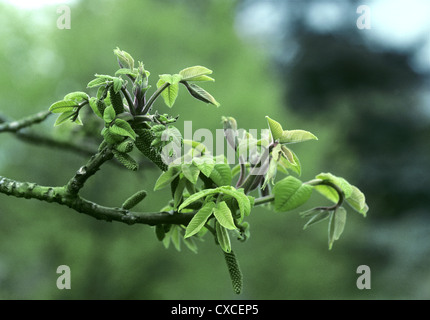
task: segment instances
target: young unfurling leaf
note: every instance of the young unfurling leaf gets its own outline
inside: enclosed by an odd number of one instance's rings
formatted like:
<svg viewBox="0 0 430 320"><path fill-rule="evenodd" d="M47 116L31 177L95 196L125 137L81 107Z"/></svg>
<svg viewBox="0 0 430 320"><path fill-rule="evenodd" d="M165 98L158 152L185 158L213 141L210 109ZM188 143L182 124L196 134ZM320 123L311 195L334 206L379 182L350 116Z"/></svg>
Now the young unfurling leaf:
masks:
<svg viewBox="0 0 430 320"><path fill-rule="evenodd" d="M167 171L164 172L158 179L155 184L154 191L159 190L163 188L168 186L180 173L181 172L180 167L176 166L170 166Z"/></svg>
<svg viewBox="0 0 430 320"><path fill-rule="evenodd" d="M221 106L220 105L215 99L215 98L202 88L194 84L185 81L183 82L182 82L186 87L190 94L195 98L204 102L215 105L217 107Z"/></svg>
<svg viewBox="0 0 430 320"><path fill-rule="evenodd" d="M172 107L178 95L179 91L179 86L178 84L181 79L181 76L177 74L173 75L165 74L161 75L160 74L160 78L157 84L157 88L161 87L167 83L168 85L161 93L161 95L166 105L170 108Z"/></svg>
<svg viewBox="0 0 430 320"><path fill-rule="evenodd" d="M109 124L113 121L116 116L116 114L114 108L112 106L108 106L104 111L103 118L106 123Z"/></svg>
<svg viewBox="0 0 430 320"><path fill-rule="evenodd" d="M331 212L329 218L328 235L329 241L328 239L329 250L331 250L333 245L334 241L338 240L343 232L345 226L346 220L346 210L342 207L340 207L335 210Z"/></svg>
<svg viewBox="0 0 430 320"><path fill-rule="evenodd" d="M212 74L212 70L202 66L194 66L181 70L178 75L181 75L183 81L216 81L212 78L207 76L207 75Z"/></svg>
<svg viewBox="0 0 430 320"><path fill-rule="evenodd" d="M218 222L217 220L215 224L216 226L216 234L217 240L220 246L224 252L229 253L231 252L231 245L230 238L228 232L228 230Z"/></svg>
<svg viewBox="0 0 430 320"><path fill-rule="evenodd" d="M280 123L274 120L267 116L266 117L273 139L274 140L276 140L282 137L283 129Z"/></svg>
<svg viewBox="0 0 430 320"><path fill-rule="evenodd" d="M58 126L64 123L68 120L72 118L75 114L77 112L71 111L66 111L59 115L54 125L54 126Z"/></svg>
<svg viewBox="0 0 430 320"><path fill-rule="evenodd" d="M133 70L134 68L134 60L130 54L124 51L117 47L118 48L114 49L114 54L117 56L118 60L119 63L121 67L131 69L129 70Z"/></svg>
<svg viewBox="0 0 430 320"><path fill-rule="evenodd" d="M279 142L288 144L302 142L309 140L318 140L318 138L310 132L303 130L284 130L282 133L281 137L279 138Z"/></svg>
<svg viewBox="0 0 430 320"><path fill-rule="evenodd" d="M60 113L74 111L74 109L79 105L74 101L68 101L60 100L62 101L58 101L52 104L49 109L52 113Z"/></svg>
<svg viewBox="0 0 430 320"><path fill-rule="evenodd" d="M77 103L80 103L85 100L88 100L89 98L88 94L87 94L84 92L76 91L78 92L73 92L68 94L64 97L64 101L73 101Z"/></svg>
<svg viewBox="0 0 430 320"><path fill-rule="evenodd" d="M349 197L346 198L347 203L355 210L360 213L365 217L369 208L367 206L364 194L356 187L352 185L351 184L352 191Z"/></svg>

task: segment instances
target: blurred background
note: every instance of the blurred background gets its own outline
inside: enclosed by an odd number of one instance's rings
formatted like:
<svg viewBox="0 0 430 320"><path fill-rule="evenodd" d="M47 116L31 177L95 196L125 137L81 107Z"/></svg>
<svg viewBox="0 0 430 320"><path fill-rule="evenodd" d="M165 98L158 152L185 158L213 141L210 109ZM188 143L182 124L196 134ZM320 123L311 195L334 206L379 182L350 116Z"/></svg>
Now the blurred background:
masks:
<svg viewBox="0 0 430 320"><path fill-rule="evenodd" d="M327 223L322 223L303 231L304 220L295 212L281 214L266 208L256 208L250 217L251 237L245 244L233 240L232 245L239 259L244 276L244 290L241 296L234 295L221 251L209 236L200 244L196 255L184 247L180 253L172 247L166 250L148 226L101 222L58 205L0 195L0 299L426 299L430 298L430 190L428 186L430 157L430 2L423 0L332 1L192 0L125 0L88 1L0 1L0 115L4 118L17 119L46 109L69 92L87 90L86 85L96 73L111 74L118 69L112 50L118 46L143 62L151 74L150 81L154 88L159 74L174 73L191 65L204 65L213 70L216 82L204 86L222 105L217 109L190 98L182 89L171 113L180 115L179 130L183 120L193 120L193 128L221 129L221 115L234 116L245 130L266 128L265 114L277 120L286 128L308 130L319 136L319 141L292 146L302 161L302 180L308 180L323 171L344 177L365 192L370 210L366 219L350 210L344 234L329 252L327 248ZM0 175L22 181L31 181L43 185L63 185L87 159L86 155L29 143L4 132L0 137ZM84 196L104 205L116 206L140 188L151 192L138 210L156 211L165 206L169 193L151 191L159 172L151 166L132 173L110 164L89 180L83 192ZM55 118L28 131L37 134L53 134L56 138L81 143L86 131L66 127L52 128ZM72 290L58 290L56 268L64 264L71 267ZM356 286L358 265L368 265L371 270L371 290L359 290ZM71 29L57 29L58 9L62 3L71 8ZM359 29L357 7L364 4L370 9L370 29ZM156 104L161 112L170 112L161 101ZM325 201L315 194L311 202L318 204Z"/></svg>

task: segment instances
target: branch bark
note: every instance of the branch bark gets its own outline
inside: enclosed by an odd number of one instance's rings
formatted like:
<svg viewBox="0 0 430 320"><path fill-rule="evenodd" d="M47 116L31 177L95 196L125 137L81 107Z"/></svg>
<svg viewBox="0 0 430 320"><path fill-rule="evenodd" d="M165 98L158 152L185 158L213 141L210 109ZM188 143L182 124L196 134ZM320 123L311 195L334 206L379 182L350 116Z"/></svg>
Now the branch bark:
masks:
<svg viewBox="0 0 430 320"><path fill-rule="evenodd" d="M20 120L9 122L5 122L0 124L0 133L3 132L16 132L22 129L38 123L42 122L48 118L51 114L52 113L48 110L49 111L43 111Z"/></svg>
<svg viewBox="0 0 430 320"><path fill-rule="evenodd" d="M69 181L65 187L66 191L69 195L73 196L77 195L84 185L88 178L95 174L100 168L103 163L112 159L113 157L113 153L107 146L105 148L91 157L87 164L79 168L74 177Z"/></svg>
<svg viewBox="0 0 430 320"><path fill-rule="evenodd" d="M60 187L53 187L43 186L33 183L17 181L0 176L0 193L20 198L35 199L52 203L54 202L68 207L80 213L86 214L99 220L109 221L117 221L131 225L136 224L145 224L149 225L166 224L188 224L196 212L181 213L159 212L134 212L122 208L102 206L83 198L78 195L72 195L67 192L66 186Z"/></svg>

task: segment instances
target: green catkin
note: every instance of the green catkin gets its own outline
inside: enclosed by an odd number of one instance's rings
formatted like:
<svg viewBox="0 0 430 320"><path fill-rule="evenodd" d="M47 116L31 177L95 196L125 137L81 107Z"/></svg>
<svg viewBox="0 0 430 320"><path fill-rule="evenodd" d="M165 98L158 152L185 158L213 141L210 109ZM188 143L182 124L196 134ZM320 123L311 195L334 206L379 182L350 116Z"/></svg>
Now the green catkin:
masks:
<svg viewBox="0 0 430 320"><path fill-rule="evenodd" d="M239 266L238 261L233 251L232 250L229 254L223 251L224 256L226 261L232 284L234 291L236 294L240 294L242 290L243 282L242 272L241 271Z"/></svg>
<svg viewBox="0 0 430 320"><path fill-rule="evenodd" d="M134 207L139 203L146 197L147 193L145 190L141 190L134 194L130 197L122 204L122 208L128 210L132 209Z"/></svg>
<svg viewBox="0 0 430 320"><path fill-rule="evenodd" d="M135 144L138 149L149 159L155 164L163 171L167 171L168 167L162 160L160 154L155 150L151 146L152 140L153 142L154 137L150 129L137 129L136 132L138 136L136 139Z"/></svg>
<svg viewBox="0 0 430 320"><path fill-rule="evenodd" d="M120 92L116 92L116 94L112 85L109 89L110 97L111 102L116 114L118 115L119 114L123 112L124 112L124 108L122 98Z"/></svg>
<svg viewBox="0 0 430 320"><path fill-rule="evenodd" d="M115 150L112 150L116 159L128 169L133 171L137 171L138 169L138 163L126 153L119 152Z"/></svg>
<svg viewBox="0 0 430 320"><path fill-rule="evenodd" d="M129 140L126 140L122 142L115 146L115 149L120 152L124 153L128 153L132 151L134 146L134 144L133 142Z"/></svg>
<svg viewBox="0 0 430 320"><path fill-rule="evenodd" d="M98 99L96 103L97 108L101 115L103 115L106 108L107 107L105 102L103 98L103 100Z"/></svg>

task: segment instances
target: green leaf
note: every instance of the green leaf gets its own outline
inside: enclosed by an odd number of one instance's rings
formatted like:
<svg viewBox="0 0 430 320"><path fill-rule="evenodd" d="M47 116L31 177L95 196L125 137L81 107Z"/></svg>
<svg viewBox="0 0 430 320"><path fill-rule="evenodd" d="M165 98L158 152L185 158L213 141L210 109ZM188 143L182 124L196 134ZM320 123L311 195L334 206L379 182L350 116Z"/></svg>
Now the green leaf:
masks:
<svg viewBox="0 0 430 320"><path fill-rule="evenodd" d="M217 186L227 186L231 185L232 179L231 170L229 165L227 164L222 163L219 163L215 164L211 173L209 177Z"/></svg>
<svg viewBox="0 0 430 320"><path fill-rule="evenodd" d="M98 88L96 96L97 99L102 99L102 100L106 97L107 93L107 88L102 86Z"/></svg>
<svg viewBox="0 0 430 320"><path fill-rule="evenodd" d="M114 77L107 75L95 74L96 78L88 83L87 87L89 88L96 87L98 86L107 84L113 81Z"/></svg>
<svg viewBox="0 0 430 320"><path fill-rule="evenodd" d="M221 187L217 188L219 191L230 196L234 197L238 203L240 212L241 214L241 220L244 216L248 216L250 214L253 203L251 203L251 201L252 197L250 197L246 196L243 189L237 189L231 186L227 186L229 187Z"/></svg>
<svg viewBox="0 0 430 320"><path fill-rule="evenodd" d="M117 47L118 48L114 49L114 53L117 57L121 65L126 68L133 70L134 68L134 60L130 54L124 51Z"/></svg>
<svg viewBox="0 0 430 320"><path fill-rule="evenodd" d="M304 184L298 179L292 176L289 176L284 179L276 183L274 187L273 191L275 198L274 204L275 208L275 211L282 212L292 210L302 205L309 199L313 189L311 185Z"/></svg>
<svg viewBox="0 0 430 320"><path fill-rule="evenodd" d="M212 213L215 206L215 202L208 202L196 213L189 223L186 229L186 232L184 238L186 238L190 237L199 232L206 222Z"/></svg>
<svg viewBox="0 0 430 320"><path fill-rule="evenodd" d="M220 105L215 99L215 98L202 88L197 85L190 83L183 81L185 82L182 82L186 87L190 94L195 98L204 102L215 105L217 107L221 106Z"/></svg>
<svg viewBox="0 0 430 320"><path fill-rule="evenodd" d="M174 85L180 83L178 82L182 80L182 76L178 74L171 75L169 74L163 74L159 76L161 81L165 82L163 84L166 82L170 84L170 85ZM157 86L158 88L158 85Z"/></svg>
<svg viewBox="0 0 430 320"><path fill-rule="evenodd" d="M115 76L122 75L129 75L135 78L138 74L138 69L135 68L132 70L128 68L120 68L122 69L118 69L115 73Z"/></svg>
<svg viewBox="0 0 430 320"><path fill-rule="evenodd" d="M163 241L165 237L165 233L164 226L160 224L157 224L155 227L155 232L156 236L159 241Z"/></svg>
<svg viewBox="0 0 430 320"><path fill-rule="evenodd" d="M176 211L183 197L183 192L185 188L186 184L186 179L182 178L181 178L178 183L174 191L173 198L174 202L173 207Z"/></svg>
<svg viewBox="0 0 430 320"><path fill-rule="evenodd" d="M72 118L72 122L79 125L83 125L82 121L79 114L78 113L76 117L76 113L75 115L75 119L73 120Z"/></svg>
<svg viewBox="0 0 430 320"><path fill-rule="evenodd" d="M105 122L109 124L115 119L116 115L114 108L111 105L105 108L104 113L103 118Z"/></svg>
<svg viewBox="0 0 430 320"><path fill-rule="evenodd" d="M336 190L329 186L325 185L316 185L318 186L314 186L315 190L329 200L334 203L336 203L339 201L339 197L337 192L336 191Z"/></svg>
<svg viewBox="0 0 430 320"><path fill-rule="evenodd" d="M333 237L336 240L338 240L343 232L346 222L346 211L343 207L339 207L335 212L335 223Z"/></svg>
<svg viewBox="0 0 430 320"><path fill-rule="evenodd" d="M192 161L193 161L193 163L205 176L209 178L215 166L215 164L212 157L204 156L200 157L194 157Z"/></svg>
<svg viewBox="0 0 430 320"><path fill-rule="evenodd" d="M310 140L319 140L316 136L309 132L304 130L284 130L279 140L280 143L286 143L286 144L302 142Z"/></svg>
<svg viewBox="0 0 430 320"><path fill-rule="evenodd" d="M211 77L206 77L212 80L201 80L206 78L204 78L204 77L210 74L212 74L212 70L202 66L194 66L192 67L186 68L180 71L179 73L184 81L214 81Z"/></svg>
<svg viewBox="0 0 430 320"><path fill-rule="evenodd" d="M173 142L173 144L179 147L182 146L182 142L183 140L181 132L175 127L173 125L169 125L166 129L166 127L160 132L156 133L156 136L160 136L161 140L161 141L168 142Z"/></svg>
<svg viewBox="0 0 430 320"><path fill-rule="evenodd" d="M236 229L231 211L225 201L222 201L217 204L213 211L215 217L219 223L220 224L224 227L228 229L232 230Z"/></svg>
<svg viewBox="0 0 430 320"><path fill-rule="evenodd" d="M95 78L87 84L87 88L91 88L103 85L105 85L111 80L107 80L106 78Z"/></svg>
<svg viewBox="0 0 430 320"><path fill-rule="evenodd" d="M273 140L277 140L282 137L283 131L281 124L267 116L266 117L266 118L268 122L269 128L271 132L273 139Z"/></svg>
<svg viewBox="0 0 430 320"><path fill-rule="evenodd" d="M352 191L350 195L346 200L349 205L355 210L360 213L361 213L365 218L369 208L368 207L365 200L365 195L356 187L352 185L351 184Z"/></svg>
<svg viewBox="0 0 430 320"><path fill-rule="evenodd" d="M173 244L177 251L181 251L180 240L181 239L180 226L178 225L172 225L172 226L169 232L170 233L170 237Z"/></svg>
<svg viewBox="0 0 430 320"><path fill-rule="evenodd" d="M99 100L95 97L91 97L89 101L89 104L94 113L101 118L103 118L103 116L98 107L98 102Z"/></svg>
<svg viewBox="0 0 430 320"><path fill-rule="evenodd" d="M124 81L120 78L117 77L113 78L113 89L115 93L118 93L120 91Z"/></svg>
<svg viewBox="0 0 430 320"><path fill-rule="evenodd" d="M303 229L305 229L310 226L322 221L328 218L330 212L326 210L320 209L311 209L311 210L304 212L300 214L303 217L307 217L312 216L304 226Z"/></svg>
<svg viewBox="0 0 430 320"><path fill-rule="evenodd" d="M277 161L273 159L272 159L269 164L268 170L267 171L264 177L264 182L260 189L262 189L266 188L267 184L271 181L272 184L274 184L274 181L276 177L277 171L277 166L278 168Z"/></svg>
<svg viewBox="0 0 430 320"><path fill-rule="evenodd" d="M215 79L206 75L202 75L202 76L195 77L191 80L189 81L196 81L205 82L209 81L211 82L215 82Z"/></svg>
<svg viewBox="0 0 430 320"><path fill-rule="evenodd" d="M338 207L335 211L330 213L329 222L329 250L331 250L333 245L334 241L338 240L343 232L345 226L346 220L346 210L342 207Z"/></svg>
<svg viewBox="0 0 430 320"><path fill-rule="evenodd" d="M280 145L281 149L281 153L284 158L288 160L288 161L292 166L296 166L295 158L296 158L293 153L290 149L283 145Z"/></svg>
<svg viewBox="0 0 430 320"><path fill-rule="evenodd" d="M77 107L77 103L73 101L66 101L62 100L54 103L50 106L49 111L51 111L53 113L60 113L72 111Z"/></svg>
<svg viewBox="0 0 430 320"><path fill-rule="evenodd" d="M289 161L288 159L283 156L278 159L278 169L284 173L288 173L288 169L294 172L299 176L301 175L301 165L300 161L295 153L290 149L288 149L292 156L292 157L294 164ZM282 147L286 147L284 146L282 145Z"/></svg>
<svg viewBox="0 0 430 320"><path fill-rule="evenodd" d="M231 245L230 238L228 234L228 232L217 220L216 225L216 230L217 240L219 244L224 252L229 253L231 252Z"/></svg>
<svg viewBox="0 0 430 320"><path fill-rule="evenodd" d="M198 249L197 251L197 246L193 238L184 238L183 240L185 245L186 245L188 249L195 253L197 253Z"/></svg>
<svg viewBox="0 0 430 320"><path fill-rule="evenodd" d="M73 101L77 103L79 103L85 100L88 100L89 98L88 94L87 94L84 92L76 91L78 92L73 92L66 95L63 100L66 101Z"/></svg>
<svg viewBox="0 0 430 320"><path fill-rule="evenodd" d="M179 175L181 171L180 171L179 167L175 166L169 166L168 170L162 173L155 183L154 191L159 190L167 186Z"/></svg>
<svg viewBox="0 0 430 320"><path fill-rule="evenodd" d="M120 119L115 119L114 123L110 128L111 132L112 132L119 135L129 137L134 140L136 139L136 134L129 123L127 121Z"/></svg>
<svg viewBox="0 0 430 320"><path fill-rule="evenodd" d="M196 184L199 176L200 171L197 166L196 166L192 164L188 164L184 163L181 167L184 177L190 181L191 183Z"/></svg>
<svg viewBox="0 0 430 320"><path fill-rule="evenodd" d="M344 178L338 177L330 173L321 173L315 177L318 179L322 179L320 180L328 181L334 184L340 188L344 193L345 197L346 198L350 197L352 193L352 186ZM336 192L336 197L338 200L338 196ZM331 200L330 197L329 200ZM322 189L324 188L319 188Z"/></svg>
<svg viewBox="0 0 430 320"><path fill-rule="evenodd" d="M205 197L209 195L219 193L219 192L218 188L214 189L208 189L202 190L189 196L181 205L178 209L178 211L180 211L189 205L203 197Z"/></svg>
<svg viewBox="0 0 430 320"><path fill-rule="evenodd" d="M170 108L172 107L178 95L179 91L179 87L178 83L174 83L176 84L171 84L161 92L161 95L166 105ZM170 83L169 82L162 79L161 80L161 75L160 79L157 83L157 88L159 88L165 84L166 82Z"/></svg>
<svg viewBox="0 0 430 320"><path fill-rule="evenodd" d="M68 120L72 118L76 113L75 111L68 111L59 115L54 125L55 126L56 126L60 125L64 123Z"/></svg>
<svg viewBox="0 0 430 320"><path fill-rule="evenodd" d="M114 133L110 131L110 127L108 128L103 128L101 133L107 143L111 145L114 145L121 142L125 138L121 136Z"/></svg>

